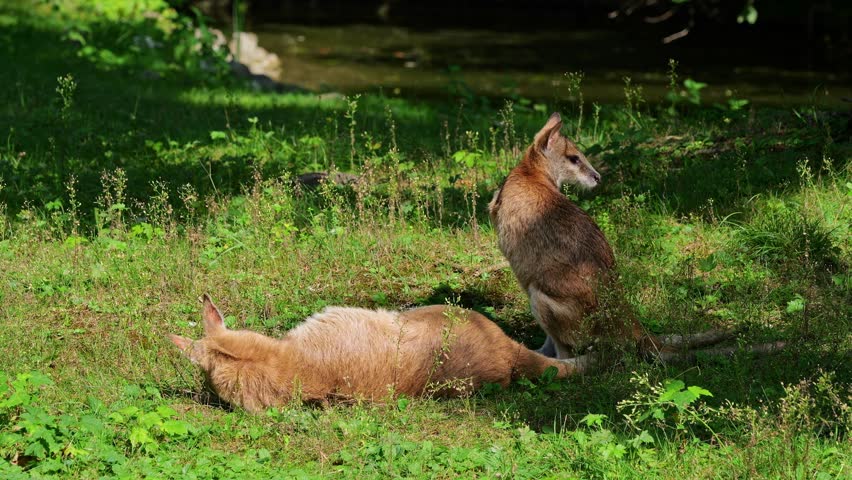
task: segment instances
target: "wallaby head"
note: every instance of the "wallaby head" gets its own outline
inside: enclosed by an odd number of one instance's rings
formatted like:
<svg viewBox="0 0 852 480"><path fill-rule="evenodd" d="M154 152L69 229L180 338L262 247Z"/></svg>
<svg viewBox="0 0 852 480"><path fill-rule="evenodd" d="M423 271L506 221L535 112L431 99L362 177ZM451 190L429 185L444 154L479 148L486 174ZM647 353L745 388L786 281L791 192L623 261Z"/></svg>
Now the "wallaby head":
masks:
<svg viewBox="0 0 852 480"><path fill-rule="evenodd" d="M533 144L531 148L545 160L545 167L548 175L560 190L562 185L566 183L590 189L598 185L601 179L600 174L593 168L584 155L571 140L561 134L562 121L559 113L553 113L544 126L535 136Z"/></svg>
<svg viewBox="0 0 852 480"><path fill-rule="evenodd" d="M222 314L206 293L202 299L202 319L204 331L204 337L198 340L194 340L176 335L169 335L170 340L189 358L192 363L198 365L205 373L210 374L212 370L243 360L248 360L255 353L244 347L252 343L252 337L259 337L254 340L262 341L263 335L248 331L233 331L226 328Z"/></svg>
<svg viewBox="0 0 852 480"><path fill-rule="evenodd" d="M205 336L198 340L193 340L175 335L170 335L171 340L192 362L200 367L205 375L208 387L212 389L221 400L236 405L240 405L251 411L260 411L289 397L290 384L279 382L275 372L287 372L292 363L285 342L273 339L252 331L227 329L222 315L206 293L203 297L202 319Z"/></svg>

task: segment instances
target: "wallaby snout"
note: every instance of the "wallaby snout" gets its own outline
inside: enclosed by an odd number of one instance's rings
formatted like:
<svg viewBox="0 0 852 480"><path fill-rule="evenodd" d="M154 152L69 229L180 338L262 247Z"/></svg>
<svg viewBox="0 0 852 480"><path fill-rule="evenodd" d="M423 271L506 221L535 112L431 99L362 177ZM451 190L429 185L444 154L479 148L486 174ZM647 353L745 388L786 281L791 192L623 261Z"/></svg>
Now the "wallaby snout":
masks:
<svg viewBox="0 0 852 480"><path fill-rule="evenodd" d="M596 187L600 183L601 179L601 175L593 168L589 164L588 170L583 172L579 178L579 182L578 185L587 189L591 189Z"/></svg>

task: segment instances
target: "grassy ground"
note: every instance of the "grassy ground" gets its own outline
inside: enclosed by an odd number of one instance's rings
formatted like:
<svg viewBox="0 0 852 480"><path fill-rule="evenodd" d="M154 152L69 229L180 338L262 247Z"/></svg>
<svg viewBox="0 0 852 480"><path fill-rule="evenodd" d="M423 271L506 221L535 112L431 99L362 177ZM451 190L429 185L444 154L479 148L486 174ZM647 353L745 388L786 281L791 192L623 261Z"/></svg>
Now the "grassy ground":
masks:
<svg viewBox="0 0 852 480"><path fill-rule="evenodd" d="M480 97L449 81L447 103L386 99L378 95L320 100L313 96L261 94L199 69L180 19L88 11L66 6L59 9L0 7L0 60L14 67L0 70L0 174L0 359L0 473L3 477L242 478L342 477L683 478L844 478L850 475L850 365L852 174L848 116L805 104L788 108L699 106L675 96L672 104L646 105L628 88L625 104L595 107L577 100L545 105ZM295 404L257 417L210 402L198 374L165 338L167 332L199 337L197 295L209 291L224 311L228 325L280 335L311 313L330 304L394 308L449 302L480 310L532 348L544 340L499 250L484 208L492 192L551 109L569 120L564 132L579 140L604 175L603 187L574 199L599 222L616 250L626 296L650 331L680 333L712 327L732 329L741 343L786 339L791 348L770 357L703 358L694 366L666 366L642 362L626 354L599 373L563 381L542 378L458 400L400 399L319 409ZM359 173L366 181L353 187L302 188L289 180L298 173L335 168ZM139 45L138 35L150 35L163 45L151 53Z"/></svg>

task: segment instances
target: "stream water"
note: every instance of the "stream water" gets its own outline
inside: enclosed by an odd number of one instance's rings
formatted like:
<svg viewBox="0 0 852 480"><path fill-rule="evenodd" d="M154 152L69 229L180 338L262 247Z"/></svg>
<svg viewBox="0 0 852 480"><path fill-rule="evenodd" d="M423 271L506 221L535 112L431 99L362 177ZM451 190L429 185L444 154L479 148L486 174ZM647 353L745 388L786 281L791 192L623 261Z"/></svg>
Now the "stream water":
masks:
<svg viewBox="0 0 852 480"><path fill-rule="evenodd" d="M771 46L748 43L714 42L698 47L687 42L663 46L658 36L606 30L590 30L511 32L480 29L420 29L364 24L324 26L260 23L250 27L258 36L260 46L280 56L282 63L281 81L320 90L350 93L381 90L388 96L446 98L452 90L465 89L476 95L491 97L521 97L543 101L567 96L568 90L566 72L583 72L582 92L587 102L611 103L624 101L624 77L630 77L633 84L642 86L644 96L649 102L662 99L669 87L668 58L679 61L679 82L689 78L709 84L702 92L702 101L724 103L730 98L743 98L759 104L788 105L814 104L839 108L849 108L843 97L852 97L852 79L846 70L831 72L808 71L806 55L794 37L764 38Z"/></svg>

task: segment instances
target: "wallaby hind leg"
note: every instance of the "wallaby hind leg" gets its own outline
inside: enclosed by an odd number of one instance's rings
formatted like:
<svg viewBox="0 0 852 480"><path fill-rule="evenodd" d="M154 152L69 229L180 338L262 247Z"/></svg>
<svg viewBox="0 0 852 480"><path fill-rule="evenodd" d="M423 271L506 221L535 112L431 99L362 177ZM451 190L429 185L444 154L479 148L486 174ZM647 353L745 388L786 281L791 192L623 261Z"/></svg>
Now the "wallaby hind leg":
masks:
<svg viewBox="0 0 852 480"><path fill-rule="evenodd" d="M587 373L597 366L600 361L600 352L593 352L575 357L556 360L567 364L572 371L577 374Z"/></svg>
<svg viewBox="0 0 852 480"><path fill-rule="evenodd" d="M544 343L540 348L536 350L536 352L549 358L553 358L557 356L555 345L551 337L548 335Z"/></svg>
<svg viewBox="0 0 852 480"><path fill-rule="evenodd" d="M530 305L533 314L539 324L545 332L555 352L555 358L564 359L572 356L579 340L574 336L579 331L580 323L583 313L583 308L576 300L568 298L557 301L553 299L533 286L529 286L529 293ZM546 341L541 350L549 349L548 341Z"/></svg>
<svg viewBox="0 0 852 480"><path fill-rule="evenodd" d="M512 367L512 379L525 378L538 378L548 367L555 367L557 370L557 378L563 378L572 375L586 372L592 365L592 362L584 356L583 358L558 359L546 357L534 351L527 349L522 345L518 345L518 357L516 363Z"/></svg>

